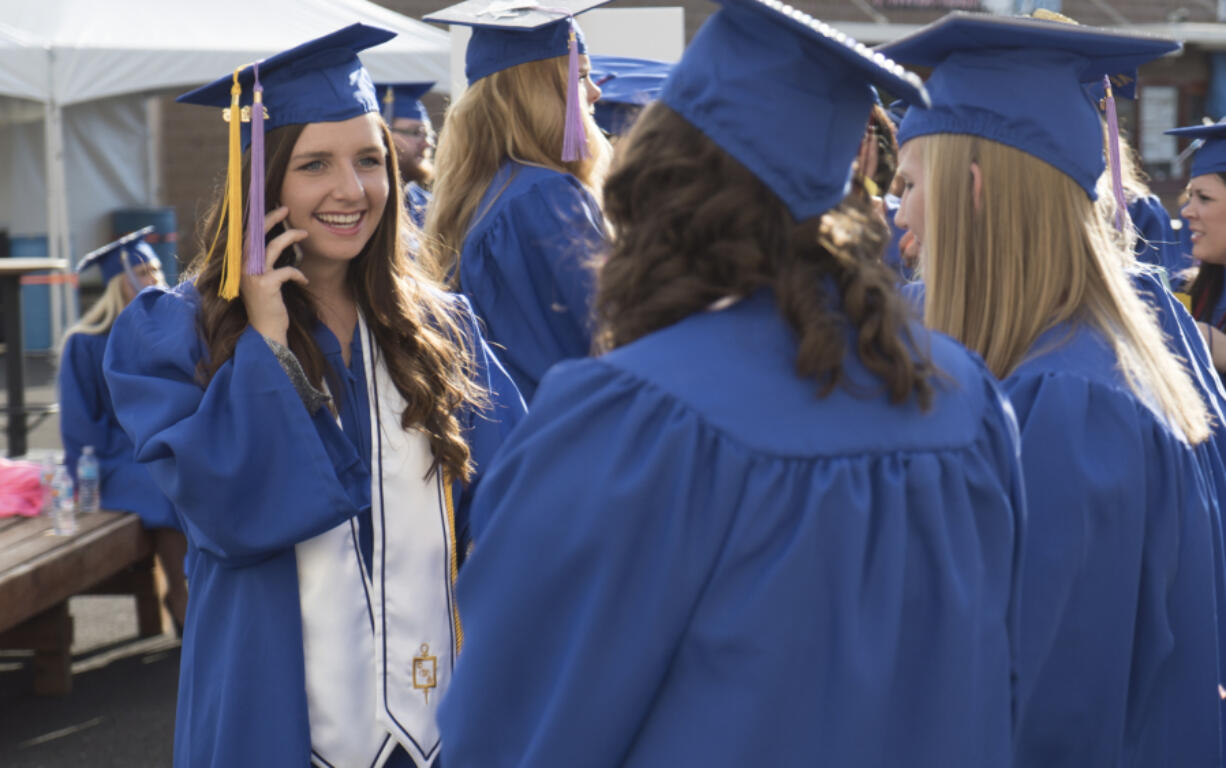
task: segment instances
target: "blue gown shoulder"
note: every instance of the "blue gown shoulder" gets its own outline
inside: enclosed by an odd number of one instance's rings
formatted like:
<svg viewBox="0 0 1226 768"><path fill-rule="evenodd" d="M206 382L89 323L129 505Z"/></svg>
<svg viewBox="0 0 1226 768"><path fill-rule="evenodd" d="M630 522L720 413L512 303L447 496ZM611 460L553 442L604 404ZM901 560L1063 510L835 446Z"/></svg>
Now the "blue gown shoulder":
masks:
<svg viewBox="0 0 1226 768"><path fill-rule="evenodd" d="M590 257L604 245L604 217L592 195L573 175L508 161L494 178L479 204L461 250L459 269L461 291L467 296L526 401L530 401L544 372L559 360L588 355L591 343L590 321L592 278L589 268Z"/></svg>

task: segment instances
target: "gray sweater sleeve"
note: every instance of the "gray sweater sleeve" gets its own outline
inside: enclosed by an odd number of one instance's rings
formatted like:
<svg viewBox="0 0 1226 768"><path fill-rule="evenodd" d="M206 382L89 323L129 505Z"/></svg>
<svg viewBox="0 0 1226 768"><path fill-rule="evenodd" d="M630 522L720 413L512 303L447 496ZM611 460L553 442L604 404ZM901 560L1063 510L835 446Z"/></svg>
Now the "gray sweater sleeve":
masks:
<svg viewBox="0 0 1226 768"><path fill-rule="evenodd" d="M300 362L290 349L276 341L263 337L266 343L287 375L308 411L312 416L322 407L332 401L329 395L317 389L310 383Z"/></svg>

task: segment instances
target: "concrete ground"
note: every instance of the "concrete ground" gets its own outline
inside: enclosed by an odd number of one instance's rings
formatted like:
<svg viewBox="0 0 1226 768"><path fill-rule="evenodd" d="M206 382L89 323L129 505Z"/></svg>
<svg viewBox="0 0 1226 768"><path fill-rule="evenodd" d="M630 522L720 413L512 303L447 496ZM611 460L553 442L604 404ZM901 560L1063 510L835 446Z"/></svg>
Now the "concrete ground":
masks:
<svg viewBox="0 0 1226 768"><path fill-rule="evenodd" d="M0 765L4 768L58 768L62 766L87 766L91 768L158 768L171 765L175 700L179 662L179 641L171 635L142 639L138 638L134 599L128 597L90 596L69 600L75 627L73 691L64 698L34 696L31 657L26 652L0 651ZM29 354L26 363L26 401L33 404L54 402L55 362L49 355ZM60 449L58 418L53 415L34 427L29 436L30 456ZM4 434L0 429L0 454L8 452ZM0 355L0 383L3 377L3 355Z"/></svg>

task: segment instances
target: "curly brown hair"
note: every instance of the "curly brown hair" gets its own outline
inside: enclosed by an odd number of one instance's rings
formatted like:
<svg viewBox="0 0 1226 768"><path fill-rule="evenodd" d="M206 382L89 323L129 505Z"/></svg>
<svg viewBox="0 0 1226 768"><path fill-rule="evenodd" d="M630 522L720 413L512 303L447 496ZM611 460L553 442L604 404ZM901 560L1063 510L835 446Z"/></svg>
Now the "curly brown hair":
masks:
<svg viewBox="0 0 1226 768"><path fill-rule="evenodd" d="M473 341L455 304L445 295L445 289L425 273L407 253L407 229L413 227L404 208L397 162L389 130L381 124L390 194L378 226L363 250L349 265L347 283L365 319L394 384L407 403L400 420L403 430L419 428L429 436L434 458L428 477L441 468L447 476L467 481L474 470L458 413L463 408L485 409L489 395L477 381ZM225 225L217 236L224 192L220 186L199 230L201 236L198 251L187 273L199 292L201 304L198 325L208 353L197 368L203 386L232 355L249 320L243 302L222 300L218 295L226 236ZM327 379L333 393L341 392L337 371L332 371L310 333L317 321L317 310L307 289L289 280L281 289L290 320L287 342L316 388ZM304 125L289 125L269 131L265 137L266 167L266 199L271 209L279 198L291 154ZM242 164L242 188L246 190L250 176L250 153L245 151Z"/></svg>
<svg viewBox="0 0 1226 768"><path fill-rule="evenodd" d="M797 374L817 381L819 398L841 385L854 390L844 371L846 329L854 329L856 352L867 369L879 377L892 403L899 403L914 395L922 408L930 407L936 370L910 331L911 311L895 291L893 274L879 262L888 233L867 206L850 197L824 215L796 223L782 201L745 167L667 106L659 102L646 109L628 136L623 154L605 185L605 212L615 232L609 253L599 271L596 304L598 343L604 350L621 346L702 310L721 298L748 294L763 286L772 289L780 313L798 336Z"/></svg>

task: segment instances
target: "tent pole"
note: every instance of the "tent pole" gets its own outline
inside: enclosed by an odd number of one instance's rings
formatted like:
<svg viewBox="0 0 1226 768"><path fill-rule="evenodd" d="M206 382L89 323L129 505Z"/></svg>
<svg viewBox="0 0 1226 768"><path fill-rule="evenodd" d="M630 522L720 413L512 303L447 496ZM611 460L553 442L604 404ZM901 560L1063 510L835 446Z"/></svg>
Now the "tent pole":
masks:
<svg viewBox="0 0 1226 768"><path fill-rule="evenodd" d="M58 120L60 116L54 88L54 50L48 47L48 96L44 104L44 131L46 203L47 256L52 259L62 258L61 253L59 231L61 218L59 212L61 201L58 176L56 169L58 164L57 153L61 150L57 138L59 134ZM49 286L50 302L50 330L52 348L57 347L62 330L61 313L61 288L52 282Z"/></svg>
<svg viewBox="0 0 1226 768"><path fill-rule="evenodd" d="M152 207L160 206L162 197L162 184L160 164L160 154L162 142L162 105L159 97L149 97L145 101L146 135L146 164L147 204Z"/></svg>
<svg viewBox="0 0 1226 768"><path fill-rule="evenodd" d="M59 218L57 229L60 258L69 260L69 274L73 266L70 242L70 227L68 217L68 198L66 176L66 155L64 143L64 109L57 101L55 105L56 120L55 122L56 162L55 166L57 193L60 202L56 212ZM60 298L56 303L64 308L54 314L53 329L57 345L64 328L61 321L66 312L68 326L75 324L77 317L77 308L72 285L68 281L55 284Z"/></svg>

